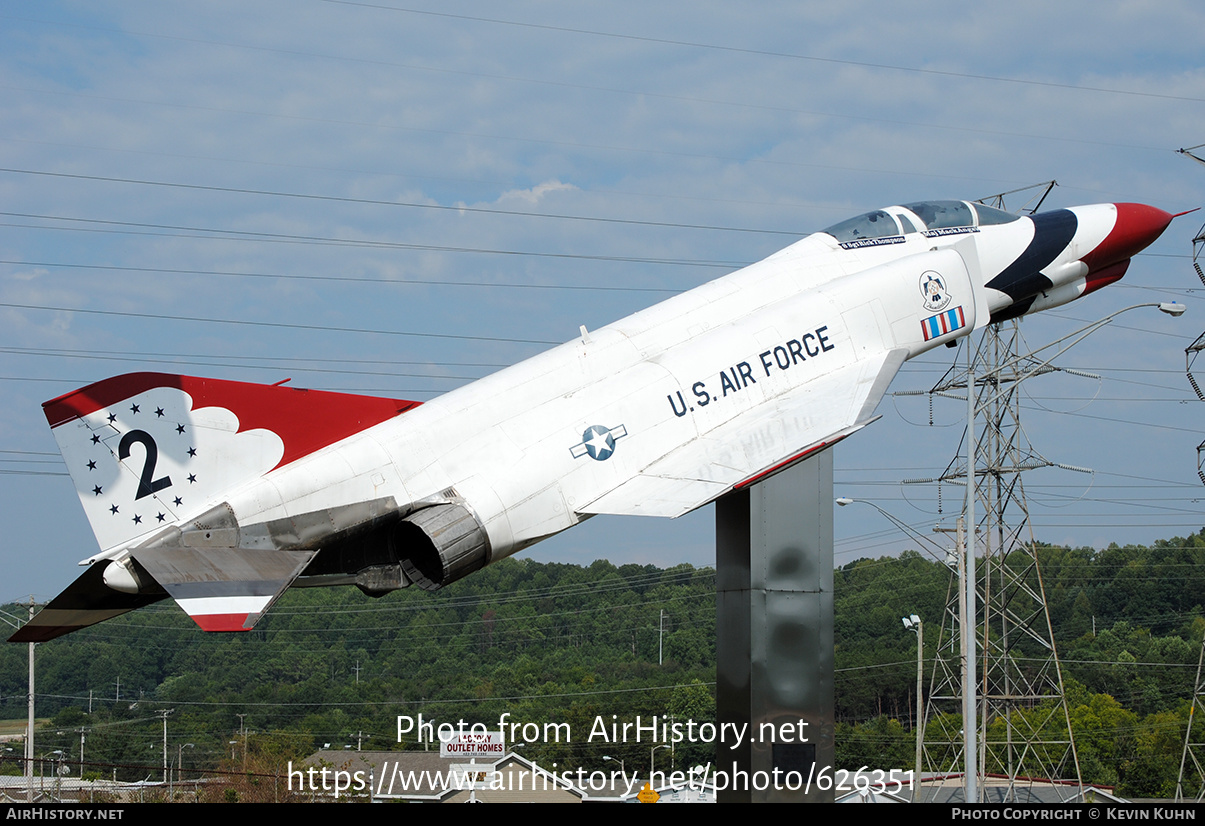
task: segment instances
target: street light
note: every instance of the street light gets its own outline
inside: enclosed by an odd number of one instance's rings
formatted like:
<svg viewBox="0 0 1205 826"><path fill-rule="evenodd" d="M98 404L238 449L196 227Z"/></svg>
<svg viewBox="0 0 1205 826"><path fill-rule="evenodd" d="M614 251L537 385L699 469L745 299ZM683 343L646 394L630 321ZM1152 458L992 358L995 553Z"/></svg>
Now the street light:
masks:
<svg viewBox="0 0 1205 826"><path fill-rule="evenodd" d="M905 533L944 552L942 558L930 551L930 555L955 571L959 584L960 659L963 675L963 719L973 719L977 696L973 683L968 684L966 675L974 669L974 636L967 606L967 568L965 564L963 518L958 517L958 550L953 555L873 502L842 497L835 500L840 507L855 503L869 504ZM918 633L917 716L917 743L913 803L919 799L924 724L922 699L923 677L923 638L920 618L915 614L903 619L903 626ZM975 790L972 763L969 757L964 775L964 794L968 800L974 799ZM975 755L973 736L966 733L974 728L964 726L964 754ZM939 526L933 531L944 531Z"/></svg>
<svg viewBox="0 0 1205 826"><path fill-rule="evenodd" d="M195 743L180 743L178 746L178 755L174 775L169 773L169 778L176 780L182 780L182 752L184 748L195 748ZM172 779L169 779L169 801L174 799L174 785Z"/></svg>
<svg viewBox="0 0 1205 826"><path fill-rule="evenodd" d="M1026 361L1033 360L1038 354L1051 348L1058 348L1054 354L1040 362L1025 369L1019 369L1017 378L1011 383L1016 384L1050 366L1053 361L1090 335L1110 323L1114 318L1132 310L1152 307L1172 317L1180 317L1186 310L1186 306L1177 302L1149 302L1125 307L1025 354L1015 356L998 365L977 378L980 382L1014 368ZM997 397L1005 394L1008 389L998 389L996 394L984 401L976 410L973 393L968 394L968 412L972 420L979 411L995 401Z"/></svg>
<svg viewBox="0 0 1205 826"><path fill-rule="evenodd" d="M43 795L45 794L45 783L44 785L45 770L44 765L46 758L52 756L56 758L60 765L61 765L65 755L62 750L56 749L42 754L38 757L40 790ZM56 778L55 783L58 784L58 772L56 771Z"/></svg>
<svg viewBox="0 0 1205 826"><path fill-rule="evenodd" d="M603 761L607 761L620 762L621 769L620 770L625 783L627 782L626 768L624 760L606 755L602 756Z"/></svg>
<svg viewBox="0 0 1205 826"><path fill-rule="evenodd" d="M835 499L835 504L842 507L857 503L868 505L876 510L891 522L895 526L911 538L921 543L929 545L935 550L926 550L934 559L940 561L944 559L945 549L907 524L873 502L873 501L848 497L840 497ZM939 551L943 556L938 556Z"/></svg>
<svg viewBox="0 0 1205 826"><path fill-rule="evenodd" d="M666 744L654 746L650 749L650 772L649 781L651 787L655 765L654 760L655 750L662 748L670 748L670 746Z"/></svg>

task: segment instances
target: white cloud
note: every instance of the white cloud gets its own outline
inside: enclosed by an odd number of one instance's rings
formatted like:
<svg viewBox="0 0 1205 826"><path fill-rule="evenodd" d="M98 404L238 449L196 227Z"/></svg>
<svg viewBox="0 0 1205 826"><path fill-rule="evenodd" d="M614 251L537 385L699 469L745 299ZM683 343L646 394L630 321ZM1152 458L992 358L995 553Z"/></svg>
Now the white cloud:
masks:
<svg viewBox="0 0 1205 826"><path fill-rule="evenodd" d="M572 192L581 191L576 186L556 180L550 180L535 186L525 189L513 189L502 193L495 203L502 204L520 202L530 206L537 205L548 193L568 191Z"/></svg>

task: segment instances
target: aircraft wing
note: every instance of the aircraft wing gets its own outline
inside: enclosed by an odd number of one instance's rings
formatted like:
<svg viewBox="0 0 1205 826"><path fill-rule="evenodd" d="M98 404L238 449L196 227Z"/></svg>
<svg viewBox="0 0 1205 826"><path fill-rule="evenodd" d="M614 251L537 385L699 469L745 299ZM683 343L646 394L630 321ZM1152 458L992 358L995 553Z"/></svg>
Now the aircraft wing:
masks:
<svg viewBox="0 0 1205 826"><path fill-rule="evenodd" d="M900 348L861 361L739 415L655 461L632 478L579 509L579 513L677 517L706 504L728 492L756 482L826 448L874 420L874 411L908 354Z"/></svg>
<svg viewBox="0 0 1205 826"><path fill-rule="evenodd" d="M9 638L9 642L44 642L154 603L168 597L164 592L132 594L115 591L104 584L104 572L112 562L104 560L91 566L67 588L57 596L40 612Z"/></svg>
<svg viewBox="0 0 1205 826"><path fill-rule="evenodd" d="M148 573L163 590L127 594L105 584L105 572L117 562L102 560L91 565L79 578L8 639L12 642L44 642L170 597L205 631L247 631L292 582L311 559L316 551L257 551L238 548L173 548L169 550L145 548L131 552L143 572Z"/></svg>

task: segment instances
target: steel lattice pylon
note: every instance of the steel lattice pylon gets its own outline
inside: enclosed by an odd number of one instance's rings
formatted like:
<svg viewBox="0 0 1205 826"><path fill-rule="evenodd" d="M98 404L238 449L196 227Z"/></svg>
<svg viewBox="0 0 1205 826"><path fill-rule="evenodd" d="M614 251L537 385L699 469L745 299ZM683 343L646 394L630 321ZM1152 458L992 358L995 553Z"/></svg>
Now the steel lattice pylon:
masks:
<svg viewBox="0 0 1205 826"><path fill-rule="evenodd" d="M946 608L942 618L925 704L925 719L923 727L923 764L926 770L946 779L926 784L921 788L921 800L946 802L949 798L949 787L961 784L958 776L964 764L964 744L962 739L961 690L962 658L964 654L960 647L960 593L958 576L952 576L947 593Z"/></svg>
<svg viewBox="0 0 1205 826"><path fill-rule="evenodd" d="M1193 731L1195 718L1198 712L1205 714L1205 684L1202 680L1202 665L1205 661L1205 640L1203 638L1194 685L1194 692L1182 755L1175 797L1175 801L1182 802L1188 799L1185 795L1186 779L1189 788L1196 790L1193 801L1198 802L1205 800L1205 768L1202 763L1205 759L1205 733L1198 727L1196 743L1193 739Z"/></svg>
<svg viewBox="0 0 1205 826"><path fill-rule="evenodd" d="M1197 803L1205 799L1205 769L1201 765L1205 758L1205 742L1201 741L1202 733L1198 730L1198 742L1193 742L1193 725L1197 711L1205 712L1205 685L1202 681L1202 665L1205 661L1205 636L1203 640L1194 685L1194 692L1182 755L1175 797L1176 801L1186 801L1184 789L1187 778L1190 787L1197 790L1194 799ZM1194 375L1193 370L1197 357L1205 348L1205 333L1202 333L1186 350L1186 373L1188 381L1200 399L1205 402L1205 394ZM1205 274L1199 261L1205 249L1205 224L1194 237L1192 243L1192 253L1193 267L1204 285ZM1197 448L1198 475L1205 485L1205 440ZM1205 160L1191 150L1200 150L1205 144L1177 151L1204 165Z"/></svg>
<svg viewBox="0 0 1205 826"><path fill-rule="evenodd" d="M987 326L974 347L968 373L950 376L931 391L937 395L964 396L970 383L976 398L974 482L976 493L977 603L975 656L978 664L978 775L1003 777L999 785L979 785L981 800L1027 802L1033 800L1025 789L1036 780L1074 780L1064 787L1069 800L1083 793L1079 767L1024 491L1022 471L1054 465L1034 451L1021 425L1018 386L1023 379L1053 369L1037 359L1017 356L1025 351L1017 320ZM944 773L961 773L961 672L958 590L954 585L948 601L931 676L925 734L927 769ZM968 477L964 446L938 482L965 485Z"/></svg>
<svg viewBox="0 0 1205 826"><path fill-rule="evenodd" d="M1186 358L1186 373L1188 381L1200 399L1205 402L1205 395L1193 372L1198 355L1205 349L1205 332L1185 350ZM1205 250L1205 226L1202 226L1193 240L1193 267L1203 283L1205 283L1205 274L1199 260ZM1203 484L1205 484L1205 440L1197 448L1197 458L1198 474Z"/></svg>

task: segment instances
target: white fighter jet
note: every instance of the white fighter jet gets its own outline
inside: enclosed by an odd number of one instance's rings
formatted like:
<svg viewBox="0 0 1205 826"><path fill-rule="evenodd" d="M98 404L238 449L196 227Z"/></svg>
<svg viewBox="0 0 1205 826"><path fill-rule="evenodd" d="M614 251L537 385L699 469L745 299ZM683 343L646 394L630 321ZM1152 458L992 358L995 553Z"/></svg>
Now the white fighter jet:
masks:
<svg viewBox="0 0 1205 826"><path fill-rule="evenodd" d="M44 641L171 596L206 631L248 631L289 585L355 585L373 596L411 585L437 589L599 513L677 517L824 450L867 424L903 361L997 321L1065 304L1122 278L1132 256L1158 238L1174 216L1152 207L1126 203L1083 206L1024 217L966 201L929 201L871 211L813 234L768 258L604 327L421 405L415 402L143 372L106 379L46 403L45 412L101 550L81 563L89 569L14 636L13 641Z"/></svg>

